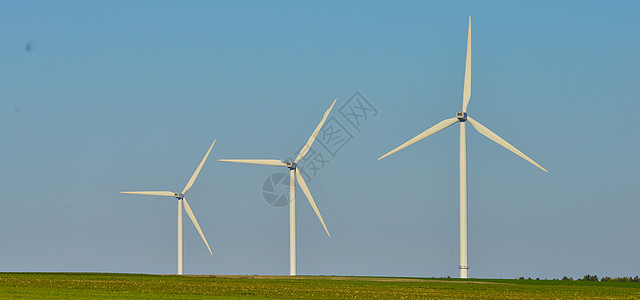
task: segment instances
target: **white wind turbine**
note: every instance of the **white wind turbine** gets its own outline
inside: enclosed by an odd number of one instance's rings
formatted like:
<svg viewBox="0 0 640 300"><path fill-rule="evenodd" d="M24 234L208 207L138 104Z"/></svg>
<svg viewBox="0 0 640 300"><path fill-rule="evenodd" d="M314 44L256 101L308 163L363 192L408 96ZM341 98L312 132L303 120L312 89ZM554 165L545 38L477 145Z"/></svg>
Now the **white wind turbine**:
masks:
<svg viewBox="0 0 640 300"><path fill-rule="evenodd" d="M296 180L299 184L329 237L330 235L320 213L304 180L300 173L296 172L298 162L306 155L331 111L337 100L336 98L332 105L325 112L322 119L293 162L288 162L272 159L219 159L219 161L242 163L276 166L286 167L290 169L289 207L290 217L290 276L296 276L296 209L295 192Z"/></svg>
<svg viewBox="0 0 640 300"><path fill-rule="evenodd" d="M547 170L474 119L467 115L467 107L469 103L471 92L471 17L469 17L468 37L467 46L463 99L462 112L457 112L456 117L444 120L423 132L379 158L378 160L382 159L427 137L456 123L460 123L459 173L460 205L460 278L468 278L467 231L467 165L466 142L466 120L480 133L524 159L546 172Z"/></svg>
<svg viewBox="0 0 640 300"><path fill-rule="evenodd" d="M178 199L178 274L183 275L183 225L182 218L183 214L182 210L183 204L186 211L206 245L212 256L211 249L185 197L186 192L190 189L202 168L215 143L215 139L212 144L192 176L181 193L177 193L169 191L136 191L120 192L126 194L135 194L161 196L174 197Z"/></svg>

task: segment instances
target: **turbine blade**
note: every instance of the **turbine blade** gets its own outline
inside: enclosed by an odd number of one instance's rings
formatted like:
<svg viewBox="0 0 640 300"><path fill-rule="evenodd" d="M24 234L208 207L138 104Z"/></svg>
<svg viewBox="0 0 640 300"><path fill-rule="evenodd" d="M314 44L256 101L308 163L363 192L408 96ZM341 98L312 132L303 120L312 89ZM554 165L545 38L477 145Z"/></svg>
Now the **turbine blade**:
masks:
<svg viewBox="0 0 640 300"><path fill-rule="evenodd" d="M308 188L300 172L296 171L296 178L299 184L315 212L329 237L330 237L330 235L321 215L318 209Z"/></svg>
<svg viewBox="0 0 640 300"><path fill-rule="evenodd" d="M177 196L177 194L173 192L169 191L125 191L119 193L128 194L137 194L144 195L163 196L173 197Z"/></svg>
<svg viewBox="0 0 640 300"><path fill-rule="evenodd" d="M476 130L485 136L524 159L546 172L548 171L530 158L500 137L494 133L474 119L468 116L467 119Z"/></svg>
<svg viewBox="0 0 640 300"><path fill-rule="evenodd" d="M465 70L464 88L463 93L463 103L462 112L467 112L467 108L470 100L471 92L471 17L469 16L468 38L467 43L466 61Z"/></svg>
<svg viewBox="0 0 640 300"><path fill-rule="evenodd" d="M442 121L423 132L396 148L392 150L386 154L377 159L380 160L409 146L433 134L437 133L437 132L450 126L459 121L456 117L448 119Z"/></svg>
<svg viewBox="0 0 640 300"><path fill-rule="evenodd" d="M314 141L323 125L331 111L337 100L337 98L336 98L330 107L324 114L322 119L310 137L301 150L297 157L293 162L297 164L306 154L309 150Z"/></svg>
<svg viewBox="0 0 640 300"><path fill-rule="evenodd" d="M190 189L197 177L202 168L210 153L216 141L215 138L212 144L206 154L202 160L194 173L181 193L184 194Z"/></svg>
<svg viewBox="0 0 640 300"><path fill-rule="evenodd" d="M219 161L230 162L242 163L253 164L265 165L276 166L287 166L287 164L279 160L267 159L219 159Z"/></svg>
<svg viewBox="0 0 640 300"><path fill-rule="evenodd" d="M202 238L211 254L212 255L213 255L210 247L193 213L188 203L185 198L183 198L184 206L187 213L198 231L201 237Z"/></svg>

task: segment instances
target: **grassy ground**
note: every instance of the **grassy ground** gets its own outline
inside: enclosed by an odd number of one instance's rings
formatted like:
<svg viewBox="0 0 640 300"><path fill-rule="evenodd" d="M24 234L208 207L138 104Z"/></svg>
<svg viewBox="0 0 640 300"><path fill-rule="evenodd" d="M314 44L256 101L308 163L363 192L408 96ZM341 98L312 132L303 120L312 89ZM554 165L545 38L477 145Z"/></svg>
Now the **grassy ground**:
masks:
<svg viewBox="0 0 640 300"><path fill-rule="evenodd" d="M0 273L0 298L43 299L70 298L93 299L97 298L134 299L244 299L248 298L277 299L289 298L306 299L310 298L323 299L420 299L429 298L452 299L630 299L640 299L640 283L590 282L555 281L549 280L441 279L359 277L323 277L301 276L292 278L275 276L185 276L90 273Z"/></svg>

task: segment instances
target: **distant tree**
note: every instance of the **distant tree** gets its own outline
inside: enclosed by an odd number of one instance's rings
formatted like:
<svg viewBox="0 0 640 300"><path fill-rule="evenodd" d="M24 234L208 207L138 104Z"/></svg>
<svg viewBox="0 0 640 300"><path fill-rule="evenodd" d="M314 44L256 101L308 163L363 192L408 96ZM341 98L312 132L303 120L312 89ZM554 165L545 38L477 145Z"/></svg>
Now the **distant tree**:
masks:
<svg viewBox="0 0 640 300"><path fill-rule="evenodd" d="M609 281L614 282L640 282L640 278L639 276L631 277L618 277L612 278L608 276L605 276L601 278L600 281L605 282Z"/></svg>
<svg viewBox="0 0 640 300"><path fill-rule="evenodd" d="M598 281L598 279L597 275L592 275L589 274L585 275L582 279L578 279L578 281Z"/></svg>

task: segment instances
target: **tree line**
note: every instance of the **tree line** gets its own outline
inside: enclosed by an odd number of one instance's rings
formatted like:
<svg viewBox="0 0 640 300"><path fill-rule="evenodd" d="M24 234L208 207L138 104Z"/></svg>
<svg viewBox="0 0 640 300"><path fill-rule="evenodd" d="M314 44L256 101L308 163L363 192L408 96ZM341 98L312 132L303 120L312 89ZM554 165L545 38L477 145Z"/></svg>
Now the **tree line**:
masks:
<svg viewBox="0 0 640 300"><path fill-rule="evenodd" d="M605 276L599 279L598 280L598 275L594 275L586 274L588 275L584 275L584 277L580 278L574 280L573 277L569 277L565 276L561 279L555 278L552 280L556 280L579 281L601 281L606 282L604 281L617 282L640 282L640 277L637 276L633 277L616 277L612 278L608 276ZM526 278L522 277L521 277L517 279L523 280ZM530 276L527 280L532 280ZM540 278L536 278L535 280L540 280Z"/></svg>
<svg viewBox="0 0 640 300"><path fill-rule="evenodd" d="M569 281L589 281L612 282L640 282L640 278L639 276L631 277L617 277L613 278L608 276L605 276L599 279L597 275L592 275L588 274L583 277L584 278L579 278L575 280L571 277L564 276L559 280ZM520 276L519 280L524 280L525 278ZM558 280L557 278L552 279L554 280ZM536 278L537 281L540 278ZM531 280L530 276L528 279Z"/></svg>
<svg viewBox="0 0 640 300"><path fill-rule="evenodd" d="M612 278L608 276L603 277L599 280L597 275L592 275L586 274L583 278L579 279L576 280L579 281L594 281L609 282L607 281L614 282L640 282L640 278L639 276L631 277L618 277ZM569 277L568 279L566 276L561 279L564 280L573 280Z"/></svg>

